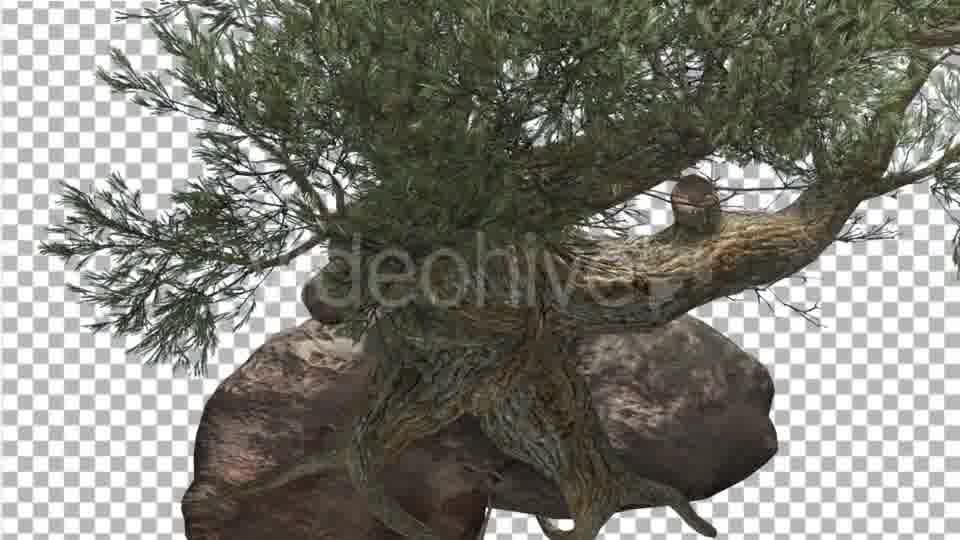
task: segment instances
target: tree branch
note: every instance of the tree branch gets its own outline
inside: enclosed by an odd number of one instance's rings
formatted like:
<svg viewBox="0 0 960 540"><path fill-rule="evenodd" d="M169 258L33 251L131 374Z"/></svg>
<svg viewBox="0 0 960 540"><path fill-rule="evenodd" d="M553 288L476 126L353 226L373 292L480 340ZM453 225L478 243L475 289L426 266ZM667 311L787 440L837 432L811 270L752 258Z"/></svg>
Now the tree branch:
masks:
<svg viewBox="0 0 960 540"><path fill-rule="evenodd" d="M632 140L629 148L604 149L601 136L581 135L570 141L535 147L528 150L519 184L511 193L511 205L523 219L522 227L527 230L549 230L576 223L633 199L666 180L674 179L710 155L713 150L699 127L656 126ZM361 199L355 205L361 206L366 203Z"/></svg>
<svg viewBox="0 0 960 540"><path fill-rule="evenodd" d="M901 172L884 176L882 180L873 186L871 190L867 192L867 197L870 198L880 196L903 187L925 181L947 166L960 162L960 144L955 144L950 147L944 152L943 156L934 163L928 166L910 171Z"/></svg>
<svg viewBox="0 0 960 540"><path fill-rule="evenodd" d="M931 30L919 31L909 34L908 38L911 43L917 46L931 48L953 47L960 44L960 26L955 26L947 29Z"/></svg>
<svg viewBox="0 0 960 540"><path fill-rule="evenodd" d="M879 174L886 170L898 144L900 128L907 109L920 93L935 68L946 60L950 54L946 53L935 59L925 55L912 57L906 69L907 76L900 91L896 93L892 99L878 107L874 112L868 126L866 139L871 143L860 145L871 154L865 154L862 162L854 161L850 164L859 167L867 165L873 174Z"/></svg>
<svg viewBox="0 0 960 540"><path fill-rule="evenodd" d="M902 90L879 108L868 129L869 136L858 141L853 154L863 159L846 163L835 174L818 178L794 203L775 213L724 213L718 233L694 239L675 234L674 226L652 236L626 240L600 240L585 250L571 250L572 256L549 255L544 261L554 286L553 294L548 294L551 324L555 327L596 332L658 326L712 300L780 280L813 263L836 239L860 202L924 178L948 164L960 160L959 147L951 147L936 164L916 171L884 176L888 162L878 163L880 157L890 158L897 138L890 136L902 122L909 105L938 61L913 59L908 67ZM521 327L522 311L502 298L491 301L497 308L463 304L453 311L481 325L508 332L511 327ZM570 287L566 294L557 294L557 288L565 282Z"/></svg>
<svg viewBox="0 0 960 540"><path fill-rule="evenodd" d="M530 149L526 169L533 181L517 195L517 206L532 210L524 213L533 225L548 224L554 228L559 224L571 224L629 201L666 180L676 179L684 172L710 156L715 148L708 140L704 127L694 122L688 114L677 114L668 123L649 125L641 132L637 132L627 148L604 148L607 138L601 133L589 133L579 136L572 142L554 144ZM624 140L621 136L609 138L615 140Z"/></svg>
<svg viewBox="0 0 960 540"><path fill-rule="evenodd" d="M854 243L880 239L891 239L895 238L895 234L887 230L887 226L893 222L892 218L885 218L883 223L879 225L871 227L861 231L857 231L857 227L863 223L863 215L856 215L850 220L850 224L846 231L837 236L836 241L847 243Z"/></svg>
<svg viewBox="0 0 960 540"><path fill-rule="evenodd" d="M614 239L596 241L592 247L567 258L555 255L546 256L544 262L553 291L546 294L551 327L601 332L657 327L706 302L779 280L792 274L814 261L834 240L838 231L833 230L832 223L840 221L839 210L826 210L818 216L798 216L786 209L776 213L725 213L718 233L704 237L677 242L673 226L651 236L626 240ZM452 310L480 326L506 332L521 325L523 308L499 299L490 299L494 307L462 305ZM565 285L570 288L568 293L561 292Z"/></svg>
<svg viewBox="0 0 960 540"><path fill-rule="evenodd" d="M313 248L325 241L325 238L320 236L314 236L303 243L280 255L270 258L251 260L244 263L251 271L258 272L271 268L288 264L298 257L306 253Z"/></svg>
<svg viewBox="0 0 960 540"><path fill-rule="evenodd" d="M861 202L911 182L936 168L885 176L907 109L939 61L914 56L904 75L901 89L876 108L863 134L844 143L850 157L838 167L818 171L819 175L793 203L778 212L724 212L715 233L700 235L679 234L676 225L649 237L626 239L597 239L582 245L570 245L545 249L546 255L534 253L536 264L520 264L522 283L535 284L549 312L549 323L557 330L603 332L659 326L709 301L783 279L815 261L841 234L846 223ZM480 284L457 305L443 308L482 327L512 334L522 327L531 305L520 305L514 295L515 284L502 282L516 274L496 271L491 281ZM592 206L632 197L636 188L649 188L670 177L660 168L650 173L637 165L649 158L651 166L664 157L640 153L604 170L622 174L615 182L602 175L575 177L574 186L558 181L556 186L572 200L579 200L572 190L588 185L598 193L583 198ZM462 276L458 268L431 265L431 276L417 276L417 286L425 280L446 299L448 292L462 290L454 277ZM687 151L682 159L668 160L669 166L683 169L686 160L709 148L704 144ZM571 149L596 158L596 154L583 138ZM552 152L571 151L568 145L538 150L549 163ZM938 166L957 158L958 149L950 149ZM668 144L656 140L649 146L665 150ZM417 295L422 302L436 305L434 300ZM684 147L670 143L671 150ZM577 161L575 153L568 163Z"/></svg>
<svg viewBox="0 0 960 540"><path fill-rule="evenodd" d="M286 169L286 173L308 201L309 200L315 211L322 217L329 217L330 213L328 208L322 197L310 183L308 178L303 169L292 162L285 151L279 156Z"/></svg>

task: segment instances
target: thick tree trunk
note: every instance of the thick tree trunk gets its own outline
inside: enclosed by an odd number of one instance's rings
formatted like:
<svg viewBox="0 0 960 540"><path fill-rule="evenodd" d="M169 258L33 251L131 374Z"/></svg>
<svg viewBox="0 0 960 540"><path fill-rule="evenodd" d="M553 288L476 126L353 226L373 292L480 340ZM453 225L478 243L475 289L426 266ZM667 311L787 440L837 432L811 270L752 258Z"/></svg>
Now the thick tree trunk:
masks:
<svg viewBox="0 0 960 540"><path fill-rule="evenodd" d="M281 539L335 538L339 540L399 538L371 517L342 470L301 479L280 488L239 500L226 495L232 486L244 484L311 451L330 446L332 428L344 427L365 400L365 382L370 359L356 352L349 342L333 338L325 325L312 320L273 336L218 388L207 404L196 436L194 481L185 495L182 506L189 540L274 538ZM648 333L597 336L581 347L580 354L596 407L613 444L631 470L642 476L674 485L692 499L704 499L745 479L777 452L777 436L768 416L774 388L766 368L726 338L699 320L686 316ZM488 494L495 508L560 518L569 516L556 486L525 464L504 456L482 433L475 418L465 417L436 435L414 444L386 471L387 488L407 510L434 528L444 538L474 540L482 525Z"/></svg>

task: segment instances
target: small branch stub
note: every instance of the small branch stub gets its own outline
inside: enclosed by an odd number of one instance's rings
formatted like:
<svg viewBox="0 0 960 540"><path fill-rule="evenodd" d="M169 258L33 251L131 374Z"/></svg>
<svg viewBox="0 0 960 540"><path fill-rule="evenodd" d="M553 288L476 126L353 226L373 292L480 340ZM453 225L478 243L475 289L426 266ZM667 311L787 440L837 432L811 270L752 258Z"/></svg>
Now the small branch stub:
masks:
<svg viewBox="0 0 960 540"><path fill-rule="evenodd" d="M342 310L333 305L324 301L324 289L320 274L309 280L304 286L301 291L301 301L307 307L312 319L325 324L338 324L344 321Z"/></svg>
<svg viewBox="0 0 960 540"><path fill-rule="evenodd" d="M674 215L676 226L685 231L699 233L708 233L713 231L719 223L721 213L719 196L715 187L711 181L701 176L695 175L686 175L679 179L671 194L670 202Z"/></svg>

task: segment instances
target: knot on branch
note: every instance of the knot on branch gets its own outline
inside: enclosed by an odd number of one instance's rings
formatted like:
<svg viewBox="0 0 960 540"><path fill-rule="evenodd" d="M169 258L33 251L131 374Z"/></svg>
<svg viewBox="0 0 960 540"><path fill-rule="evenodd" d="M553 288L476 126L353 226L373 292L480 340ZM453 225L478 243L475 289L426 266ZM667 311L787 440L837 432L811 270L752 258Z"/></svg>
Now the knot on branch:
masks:
<svg viewBox="0 0 960 540"><path fill-rule="evenodd" d="M713 231L719 222L721 213L719 197L716 188L710 180L698 175L687 175L680 178L672 192L670 201L674 216L676 225L686 231L702 233L707 233Z"/></svg>
<svg viewBox="0 0 960 540"><path fill-rule="evenodd" d="M306 307L312 319L325 324L338 324L344 321L343 310L325 301L329 298L325 294L324 284L322 280L323 274L321 273L310 279L303 287L301 293L301 301Z"/></svg>

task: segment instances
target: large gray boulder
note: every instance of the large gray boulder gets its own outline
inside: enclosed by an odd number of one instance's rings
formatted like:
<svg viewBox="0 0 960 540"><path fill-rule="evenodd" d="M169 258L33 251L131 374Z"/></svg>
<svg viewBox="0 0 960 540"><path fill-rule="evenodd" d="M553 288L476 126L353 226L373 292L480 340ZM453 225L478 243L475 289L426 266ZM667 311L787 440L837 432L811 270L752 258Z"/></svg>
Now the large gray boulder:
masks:
<svg viewBox="0 0 960 540"><path fill-rule="evenodd" d="M352 489L344 471L313 476L240 500L230 496L230 488L250 481L306 452L329 446L333 427L344 427L365 398L364 385L369 361L348 342L333 337L326 325L313 320L270 337L235 373L226 378L208 401L196 436L194 480L181 503L189 540L399 539L373 519ZM704 499L745 479L777 453L777 437L769 416L774 387L768 371L761 364L717 331L687 315L651 332L594 337L578 351L593 392L593 399L615 447L638 474L675 486L694 500ZM504 456L482 433L475 419L466 417L434 436L410 447L386 473L387 488L410 512L450 540L475 540L484 520L487 500L495 508L559 518L568 517L557 487L528 466Z"/></svg>

